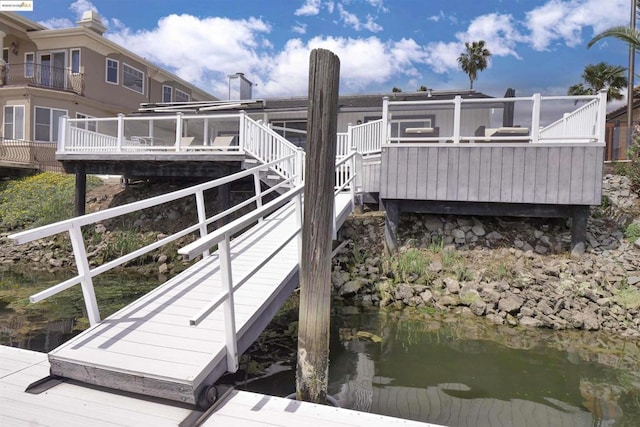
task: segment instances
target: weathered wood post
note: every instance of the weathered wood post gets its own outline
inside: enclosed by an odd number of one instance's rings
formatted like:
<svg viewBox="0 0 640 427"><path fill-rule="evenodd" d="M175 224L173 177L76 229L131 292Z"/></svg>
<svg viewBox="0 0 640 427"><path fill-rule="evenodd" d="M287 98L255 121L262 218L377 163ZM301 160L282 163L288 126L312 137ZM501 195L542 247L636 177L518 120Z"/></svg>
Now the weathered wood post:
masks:
<svg viewBox="0 0 640 427"><path fill-rule="evenodd" d="M296 399L326 404L328 382L331 272L331 251L335 177L335 164L337 137L337 121L340 61L336 55L325 49L315 49L310 54L306 166L304 198L304 217L302 233L302 261L300 267L300 298L296 389Z"/></svg>

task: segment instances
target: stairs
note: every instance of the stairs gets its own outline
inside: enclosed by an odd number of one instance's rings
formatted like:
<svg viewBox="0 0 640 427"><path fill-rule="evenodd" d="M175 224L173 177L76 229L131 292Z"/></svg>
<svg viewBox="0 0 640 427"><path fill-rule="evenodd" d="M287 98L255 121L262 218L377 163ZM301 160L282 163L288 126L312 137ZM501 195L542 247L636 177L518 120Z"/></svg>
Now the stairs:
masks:
<svg viewBox="0 0 640 427"><path fill-rule="evenodd" d="M279 184L284 181L283 177L279 175L279 174L272 170L268 170L264 171L260 171L259 174L260 180L266 185L271 188ZM263 163L257 159L249 154L245 152L245 157L242 163L242 169L246 170L247 169L253 168ZM279 194L283 194L292 188L291 183L286 183L277 188L275 192Z"/></svg>

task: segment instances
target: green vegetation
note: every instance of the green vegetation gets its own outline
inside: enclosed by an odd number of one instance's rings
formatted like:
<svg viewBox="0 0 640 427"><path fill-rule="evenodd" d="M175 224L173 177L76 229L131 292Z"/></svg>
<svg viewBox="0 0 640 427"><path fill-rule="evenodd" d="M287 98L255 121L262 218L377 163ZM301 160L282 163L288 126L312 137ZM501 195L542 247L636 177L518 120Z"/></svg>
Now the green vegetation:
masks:
<svg viewBox="0 0 640 427"><path fill-rule="evenodd" d="M460 68L468 75L470 82L470 90L473 90L473 84L479 72L487 68L489 59L492 54L485 46L486 42L483 40L478 41L465 42L465 51L457 59Z"/></svg>
<svg viewBox="0 0 640 427"><path fill-rule="evenodd" d="M614 301L622 306L627 309L635 309L640 308L640 290L632 286L625 286L616 293L613 298Z"/></svg>
<svg viewBox="0 0 640 427"><path fill-rule="evenodd" d="M70 175L48 172L17 180L7 181L0 186L0 227L7 230L45 225L72 217L74 213L74 176ZM87 182L88 189L95 187L101 183L100 179L96 177L88 177Z"/></svg>
<svg viewBox="0 0 640 427"><path fill-rule="evenodd" d="M632 223L626 228L624 233L626 238L630 241L634 242L639 239L640 239L640 224L636 223Z"/></svg>
<svg viewBox="0 0 640 427"><path fill-rule="evenodd" d="M416 249L409 249L408 251L398 254L396 261L396 269L398 277L402 282L414 281L427 275L430 262L430 258L426 253Z"/></svg>
<svg viewBox="0 0 640 427"><path fill-rule="evenodd" d="M600 62L601 63L587 65L584 70L582 76L583 82L571 86L568 91L568 95L596 95L600 90L607 89L607 101L618 100L623 98L621 90L627 86L628 81L624 74L627 69L621 66L616 66Z"/></svg>

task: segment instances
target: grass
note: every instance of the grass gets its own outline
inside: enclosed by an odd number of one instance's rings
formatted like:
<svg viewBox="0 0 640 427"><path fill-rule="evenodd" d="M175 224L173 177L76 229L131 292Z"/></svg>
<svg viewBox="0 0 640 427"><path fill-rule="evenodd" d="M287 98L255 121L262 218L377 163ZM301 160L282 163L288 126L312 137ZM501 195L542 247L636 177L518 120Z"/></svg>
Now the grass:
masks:
<svg viewBox="0 0 640 427"><path fill-rule="evenodd" d="M640 308L640 290L634 287L630 286L626 286L621 289L614 295L613 300L627 309L633 309Z"/></svg>

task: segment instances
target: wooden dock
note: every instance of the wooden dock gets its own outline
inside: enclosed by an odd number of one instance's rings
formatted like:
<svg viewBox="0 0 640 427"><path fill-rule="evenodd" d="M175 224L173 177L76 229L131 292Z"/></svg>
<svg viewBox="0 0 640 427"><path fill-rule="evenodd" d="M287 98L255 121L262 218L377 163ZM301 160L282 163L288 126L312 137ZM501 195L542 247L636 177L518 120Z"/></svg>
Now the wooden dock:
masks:
<svg viewBox="0 0 640 427"><path fill-rule="evenodd" d="M219 253L215 252L146 295L49 353L52 374L96 385L193 404L202 390L216 381L227 371L224 307L220 306L197 326L190 326L190 320L204 307L223 291ZM234 293L237 347L240 354L248 348L263 330L298 283L298 242L291 238L292 231L298 227L292 202L261 221L231 242L231 258L234 279L238 280L254 270L266 255L283 246L276 255L254 273L248 281ZM350 194L339 194L336 198L336 216L339 228L352 208Z"/></svg>
<svg viewBox="0 0 640 427"><path fill-rule="evenodd" d="M102 388L85 386L74 381L66 381L40 394L31 394L24 392L26 386L49 374L49 365L46 354L4 346L0 347L0 425L16 427L29 426L71 427L144 426L162 427L167 426L177 426L190 415L192 409L187 406L157 399L142 398L126 393L116 393ZM345 409L320 405L242 391L232 391L200 425L205 426L289 426L294 425L311 426L418 426L429 427L434 425Z"/></svg>

